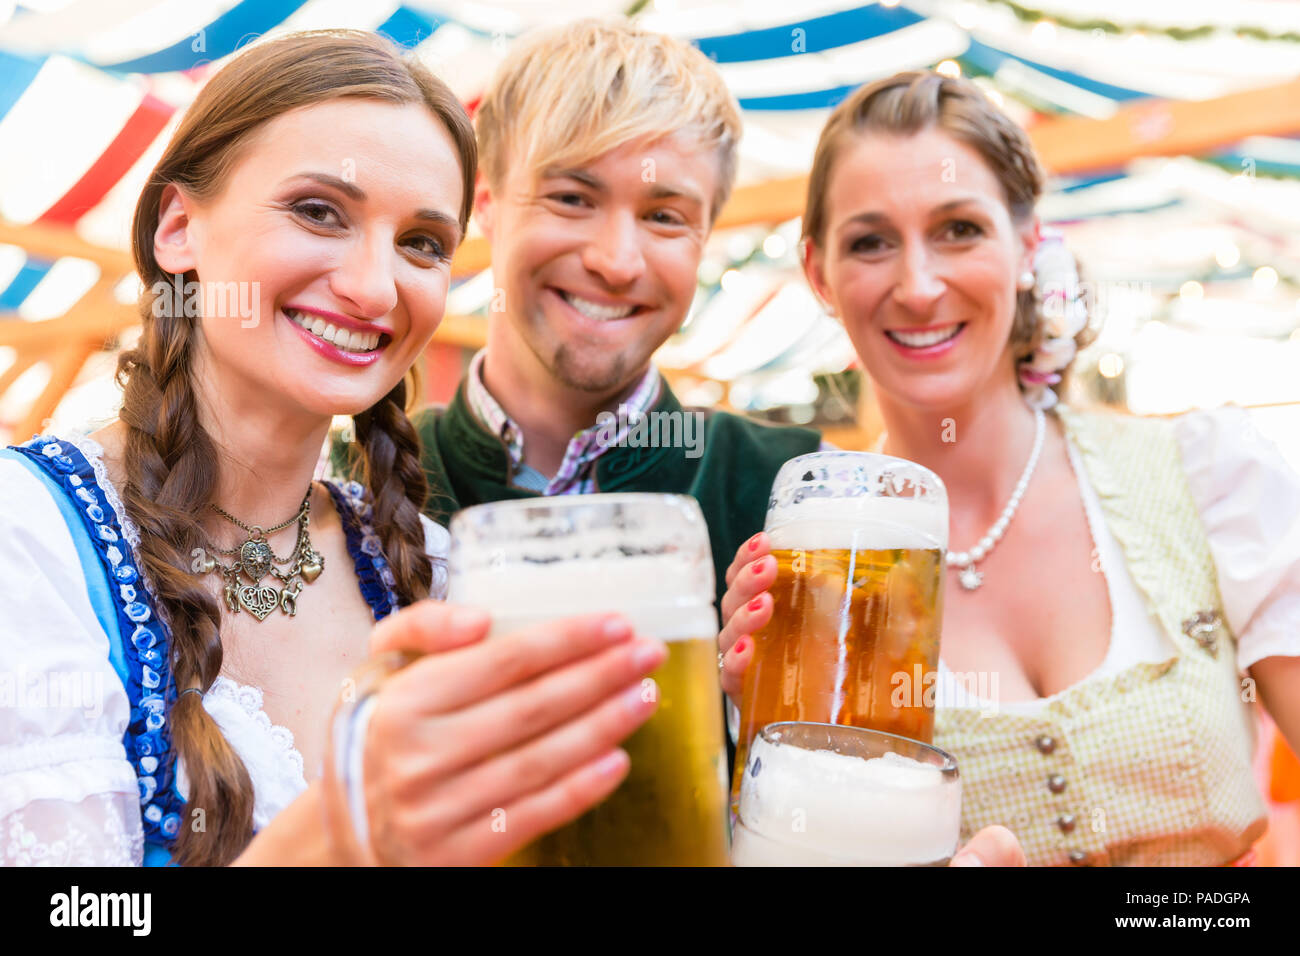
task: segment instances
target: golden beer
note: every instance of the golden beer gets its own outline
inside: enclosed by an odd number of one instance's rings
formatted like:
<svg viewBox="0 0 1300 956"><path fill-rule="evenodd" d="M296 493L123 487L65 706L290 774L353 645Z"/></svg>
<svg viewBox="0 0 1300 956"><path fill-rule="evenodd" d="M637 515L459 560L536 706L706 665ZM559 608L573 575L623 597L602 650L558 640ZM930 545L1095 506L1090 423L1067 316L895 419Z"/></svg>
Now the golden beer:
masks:
<svg viewBox="0 0 1300 956"><path fill-rule="evenodd" d="M666 661L642 686L643 694L659 699L654 715L621 745L630 756L630 773L612 795L577 820L537 840L506 862L516 865L727 865L729 860L728 805L722 700L717 674L717 620L713 602L713 570L708 535L697 502L681 495L617 494L502 502L466 509L452 520L448 600L492 611L492 636L513 632L547 620L600 611L620 611L639 635L663 640L670 650Z"/></svg>
<svg viewBox="0 0 1300 956"><path fill-rule="evenodd" d="M932 740L942 612L947 517L946 496L937 478L914 463L875 455L836 452L804 456L787 464L778 476L767 528L778 572L771 591L774 607L770 623L754 634L754 652L744 680L732 799L737 800L751 742L767 724L789 721L847 725L879 731L927 743ZM889 483L869 482L861 473L885 466L909 476L903 483L888 471ZM878 497L850 492L883 485L888 490L912 490L912 496ZM826 460L862 463L851 469L811 468L800 462ZM814 483L821 494L799 496L800 487ZM927 477L937 483L937 492L926 498Z"/></svg>
<svg viewBox="0 0 1300 956"><path fill-rule="evenodd" d="M656 686L646 690L659 696L659 707L651 719L622 744L631 759L628 777L609 798L574 822L539 839L509 860L512 865L560 865L723 866L728 864L726 755L724 748L720 692L716 676L716 637L668 639L669 659L652 675Z"/></svg>

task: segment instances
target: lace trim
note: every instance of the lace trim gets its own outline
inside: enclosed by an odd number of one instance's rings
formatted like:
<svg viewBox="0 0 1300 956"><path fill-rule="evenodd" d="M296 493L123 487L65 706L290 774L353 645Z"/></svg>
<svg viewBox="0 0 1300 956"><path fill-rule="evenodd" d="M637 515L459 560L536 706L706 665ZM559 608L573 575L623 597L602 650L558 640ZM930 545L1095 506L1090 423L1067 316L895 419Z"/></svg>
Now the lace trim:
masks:
<svg viewBox="0 0 1300 956"><path fill-rule="evenodd" d="M78 447L93 469L96 480L109 503L118 516L122 531L133 549L138 549L140 542L139 529L129 517L113 483L108 478L107 471L102 459L104 452L102 446L92 438L86 436L73 439L65 439Z"/></svg>
<svg viewBox="0 0 1300 956"><path fill-rule="evenodd" d="M294 735L286 726L273 724L264 708L264 694L256 685L245 685L224 676L218 676L205 696L213 696L237 703L254 722L267 733L268 737L276 744L279 751L293 766L305 786L304 759L294 745Z"/></svg>
<svg viewBox="0 0 1300 956"><path fill-rule="evenodd" d="M401 605L394 590L395 578L383 554L381 541L370 524L374 512L368 490L358 482L350 481L341 485L330 482L325 482L342 522L347 550L353 562L362 596L371 609L375 620L379 621Z"/></svg>
<svg viewBox="0 0 1300 956"><path fill-rule="evenodd" d="M156 591L148 572L138 558L141 536L138 527L130 517L114 485L109 478L103 459L104 450L100 444L88 436L67 440L79 449L93 470L96 482L116 516L123 535L137 555L136 566L148 597L148 603L171 634L169 615L156 599Z"/></svg>
<svg viewBox="0 0 1300 956"><path fill-rule="evenodd" d="M88 732L7 742L0 750L0 775L55 767L61 764L95 760L128 760L123 740L99 733Z"/></svg>
<svg viewBox="0 0 1300 956"><path fill-rule="evenodd" d="M114 794L94 794L77 805L77 812L68 816L65 801L42 801L5 816L0 833L0 864L8 866L137 866L143 857L143 831L135 823L139 817L130 818L120 811ZM41 839L56 834L55 839Z"/></svg>

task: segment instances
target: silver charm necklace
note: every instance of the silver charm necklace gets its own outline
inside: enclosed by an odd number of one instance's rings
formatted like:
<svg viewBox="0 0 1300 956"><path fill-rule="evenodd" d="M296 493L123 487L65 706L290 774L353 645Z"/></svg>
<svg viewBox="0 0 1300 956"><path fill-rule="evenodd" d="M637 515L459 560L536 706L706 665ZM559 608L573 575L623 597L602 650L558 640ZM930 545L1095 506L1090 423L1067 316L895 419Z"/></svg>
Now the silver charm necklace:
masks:
<svg viewBox="0 0 1300 956"><path fill-rule="evenodd" d="M209 556L196 560L194 570L202 573L219 572L225 579L224 596L227 607L233 614L245 609L260 623L277 607L291 617L296 615L297 599L304 583L311 584L323 571L324 557L313 549L308 531L311 491L310 486L298 513L284 522L268 529L247 525L213 503L211 507L220 515L243 529L250 536L239 547L232 549L211 548L217 554L238 557L229 567ZM287 527L296 522L298 526L298 536L293 550L287 558L279 558L271 549L267 536ZM286 587L278 589L260 582L269 573L281 581ZM249 579L250 584L241 585L239 579L241 574ZM277 564L290 566L285 572L277 568Z"/></svg>

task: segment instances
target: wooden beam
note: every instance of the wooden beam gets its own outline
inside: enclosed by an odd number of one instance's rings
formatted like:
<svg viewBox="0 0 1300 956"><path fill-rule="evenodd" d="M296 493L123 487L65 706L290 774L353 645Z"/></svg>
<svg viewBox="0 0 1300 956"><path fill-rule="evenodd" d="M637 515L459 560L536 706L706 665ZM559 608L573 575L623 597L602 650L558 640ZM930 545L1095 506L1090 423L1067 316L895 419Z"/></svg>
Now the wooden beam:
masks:
<svg viewBox="0 0 1300 956"><path fill-rule="evenodd" d="M1157 100L1133 103L1120 108L1113 116L1100 120L1081 117L1059 117L1039 123L1029 132L1042 159L1051 171L1060 174L1117 166L1137 157L1197 154L1256 135L1285 135L1300 131L1300 78L1282 84L1243 91L1204 101Z"/></svg>
<svg viewBox="0 0 1300 956"><path fill-rule="evenodd" d="M479 316L447 315L439 326L433 338L433 343L443 345L452 345L466 348L479 349L486 345L487 319Z"/></svg>
<svg viewBox="0 0 1300 956"><path fill-rule="evenodd" d="M476 274L486 268L490 261L490 249L486 238L482 236L475 236L464 241L458 249L453 259L451 272L456 277Z"/></svg>
<svg viewBox="0 0 1300 956"><path fill-rule="evenodd" d="M40 356L30 349L18 350L13 363L0 374L0 396L2 396L22 374L39 360Z"/></svg>
<svg viewBox="0 0 1300 956"><path fill-rule="evenodd" d="M72 339L84 339L97 342L101 345L121 332L140 322L135 307L122 305L112 299L111 290L107 300L97 299L98 307L87 307L83 305L90 297L83 298L73 310L58 318L30 322L12 318L0 321L0 346L14 347L20 350L54 346Z"/></svg>
<svg viewBox="0 0 1300 956"><path fill-rule="evenodd" d="M754 224L783 222L803 215L807 188L807 178L804 174L750 185L736 189L719 216L715 229L724 229Z"/></svg>
<svg viewBox="0 0 1300 956"><path fill-rule="evenodd" d="M24 249L33 257L50 260L71 256L91 261L97 264L105 274L110 275L114 283L135 270L130 254L123 250L105 247L90 243L83 239L72 228L45 225L37 223L22 225L0 220L0 243L16 245Z"/></svg>
<svg viewBox="0 0 1300 956"><path fill-rule="evenodd" d="M6 322L0 325L0 332L12 325L35 331L38 335L21 344L31 351L32 343L49 351L42 357L53 364L51 377L45 388L20 422L15 434L24 440L43 426L44 421L52 415L88 359L103 348L106 339L125 328L131 315L115 298L113 292L116 280L104 275L64 317L46 322Z"/></svg>
<svg viewBox="0 0 1300 956"><path fill-rule="evenodd" d="M75 381L85 363L101 347L94 342L81 340L69 343L52 359L53 371L45 388L20 421L14 433L17 440L24 441L36 433L43 431L45 421L53 415L63 397Z"/></svg>

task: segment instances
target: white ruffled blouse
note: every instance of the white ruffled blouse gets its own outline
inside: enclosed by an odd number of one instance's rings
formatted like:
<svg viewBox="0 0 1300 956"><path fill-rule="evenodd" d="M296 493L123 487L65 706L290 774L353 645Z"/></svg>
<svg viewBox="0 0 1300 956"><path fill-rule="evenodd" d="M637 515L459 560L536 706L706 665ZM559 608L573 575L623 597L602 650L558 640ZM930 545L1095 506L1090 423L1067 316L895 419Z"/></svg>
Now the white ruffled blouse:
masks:
<svg viewBox="0 0 1300 956"><path fill-rule="evenodd" d="M5 609L0 628L0 865L141 865L144 855L139 786L122 741L131 714L127 692L109 659L109 639L94 612L74 541L51 494L31 472L15 461L0 459L0 606ZM204 706L244 762L254 787L254 827L262 828L307 787L303 763L289 730L270 723L260 689L219 676L204 697ZM139 531L126 515L102 465L102 449L88 437L74 442L90 462L130 544L139 545ZM424 517L427 553L445 559L449 539L445 529ZM442 597L446 590L445 565L438 561L431 596ZM188 790L183 761L177 761L177 790L184 796Z"/></svg>

